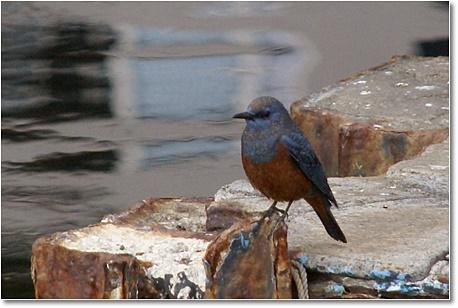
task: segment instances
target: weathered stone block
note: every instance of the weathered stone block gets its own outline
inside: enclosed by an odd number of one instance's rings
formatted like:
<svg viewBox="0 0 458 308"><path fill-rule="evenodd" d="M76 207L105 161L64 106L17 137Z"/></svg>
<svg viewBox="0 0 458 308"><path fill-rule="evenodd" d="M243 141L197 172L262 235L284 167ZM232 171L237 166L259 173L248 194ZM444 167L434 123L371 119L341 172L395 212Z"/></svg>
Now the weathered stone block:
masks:
<svg viewBox="0 0 458 308"><path fill-rule="evenodd" d="M205 271L202 261L207 245L215 235L205 232L205 207L211 199L169 199L150 199L140 203L124 213L107 216L98 224L41 238L34 243L32 251L32 273L37 298L192 298L202 298L205 287Z"/></svg>
<svg viewBox="0 0 458 308"><path fill-rule="evenodd" d="M205 297L210 298L231 299L235 298L246 299L291 298L291 281L287 243L287 227L280 215L274 213L271 217L260 220L248 219L237 223L221 233L208 247L204 260L206 267L207 284Z"/></svg>
<svg viewBox="0 0 458 308"><path fill-rule="evenodd" d="M388 63L348 78L336 85L325 88L322 92L302 99L291 105L291 115L311 143L322 163L328 176L365 176L380 175L386 172L390 166L402 160L411 159L420 153L429 145L442 142L448 135L448 58L444 57L429 58L407 57L394 57Z"/></svg>
<svg viewBox="0 0 458 308"><path fill-rule="evenodd" d="M36 298L64 298L68 299L89 298L135 298L139 290L138 286L144 275L143 267L140 262L130 255L126 254L97 253L73 250L53 243L53 239L45 237L34 242L32 262L32 276L34 281Z"/></svg>
<svg viewBox="0 0 458 308"><path fill-rule="evenodd" d="M215 278L208 298L291 298L291 279L289 272L286 225L280 220L278 215L259 224L252 219L249 213L245 213L229 231L221 234L207 251L207 247L218 233L206 232L206 225L218 226L219 220L212 222L211 214L206 220L205 212L213 199L168 199L147 199L122 213L107 216L98 224L41 238L34 243L32 251L32 274L37 298L181 298L185 299L203 298L207 280L214 276L205 271L211 268ZM234 248L236 241L230 236L244 236L241 248L248 248L245 253ZM207 261L205 268L203 260L204 255Z"/></svg>

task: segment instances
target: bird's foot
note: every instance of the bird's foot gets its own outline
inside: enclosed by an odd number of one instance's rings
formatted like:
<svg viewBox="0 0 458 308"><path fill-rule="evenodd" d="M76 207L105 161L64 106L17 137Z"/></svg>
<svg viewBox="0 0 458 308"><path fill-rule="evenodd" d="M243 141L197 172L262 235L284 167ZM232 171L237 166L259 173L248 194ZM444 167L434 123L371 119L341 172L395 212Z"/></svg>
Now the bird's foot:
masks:
<svg viewBox="0 0 458 308"><path fill-rule="evenodd" d="M281 218L282 221L283 219L283 221L287 219L288 219L289 215L288 216L288 211L291 206L293 202L294 201L290 201L285 209L286 210L282 210L282 214L283 214Z"/></svg>
<svg viewBox="0 0 458 308"><path fill-rule="evenodd" d="M261 220L264 220L266 217L270 217L271 216L273 212L276 208L277 201L274 201L270 207L265 211L261 218Z"/></svg>
<svg viewBox="0 0 458 308"><path fill-rule="evenodd" d="M277 206L273 206L264 212L264 213L261 219L261 220L267 218L265 217L270 217L273 213L274 211L278 212L282 214L282 218L281 219L283 220L288 217L288 213L284 210L276 207Z"/></svg>
<svg viewBox="0 0 458 308"><path fill-rule="evenodd" d="M272 207L270 208L264 212L261 218L261 220L265 220L264 219L271 216L275 208Z"/></svg>
<svg viewBox="0 0 458 308"><path fill-rule="evenodd" d="M280 210L280 211L282 214L281 220L283 220L283 221L287 219L288 219L289 216L287 211L285 210Z"/></svg>

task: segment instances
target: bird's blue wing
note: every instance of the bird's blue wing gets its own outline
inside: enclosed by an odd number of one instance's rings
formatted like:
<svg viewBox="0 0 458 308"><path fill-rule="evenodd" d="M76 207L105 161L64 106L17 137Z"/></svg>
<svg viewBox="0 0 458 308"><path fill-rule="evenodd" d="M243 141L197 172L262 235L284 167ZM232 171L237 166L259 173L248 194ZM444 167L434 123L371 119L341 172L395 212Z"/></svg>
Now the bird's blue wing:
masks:
<svg viewBox="0 0 458 308"><path fill-rule="evenodd" d="M287 149L291 157L308 180L309 179L322 194L337 207L337 203L329 186L327 180L324 170L311 145L305 137L299 132L292 132L281 136L280 140Z"/></svg>

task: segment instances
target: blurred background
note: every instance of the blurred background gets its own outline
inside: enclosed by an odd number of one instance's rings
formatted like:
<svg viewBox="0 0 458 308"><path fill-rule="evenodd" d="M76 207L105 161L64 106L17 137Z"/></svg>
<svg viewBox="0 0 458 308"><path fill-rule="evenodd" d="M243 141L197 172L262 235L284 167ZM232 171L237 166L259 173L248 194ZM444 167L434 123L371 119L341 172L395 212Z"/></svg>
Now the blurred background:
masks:
<svg viewBox="0 0 458 308"><path fill-rule="evenodd" d="M253 98L265 95L274 96L286 105L354 73L384 63L394 54L448 55L449 2L119 2L1 2L2 13L1 158L2 163L1 220L2 298L32 298L33 290L29 269L32 242L41 235L81 227L98 221L106 214L123 210L137 201L152 196L212 196L218 188L244 176L239 157L239 140L244 124L230 119L234 113L242 111Z"/></svg>

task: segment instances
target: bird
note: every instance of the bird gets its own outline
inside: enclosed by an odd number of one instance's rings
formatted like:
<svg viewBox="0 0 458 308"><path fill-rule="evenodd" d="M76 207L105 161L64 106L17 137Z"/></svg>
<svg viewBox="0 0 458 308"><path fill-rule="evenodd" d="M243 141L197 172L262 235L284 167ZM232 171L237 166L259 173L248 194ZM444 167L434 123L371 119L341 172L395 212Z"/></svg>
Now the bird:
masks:
<svg viewBox="0 0 458 308"><path fill-rule="evenodd" d="M265 196L273 201L265 215L275 210L282 212L286 216L292 203L297 200L304 199L315 211L328 234L335 240L347 243L346 237L338 224L331 211L331 206L339 207L329 185L322 165L309 142L291 118L288 112L281 102L271 96L262 96L251 101L246 111L233 115L234 119L244 119L246 123L241 140L241 152L243 168L251 185ZM286 209L282 210L276 207L278 202L288 202Z"/></svg>

